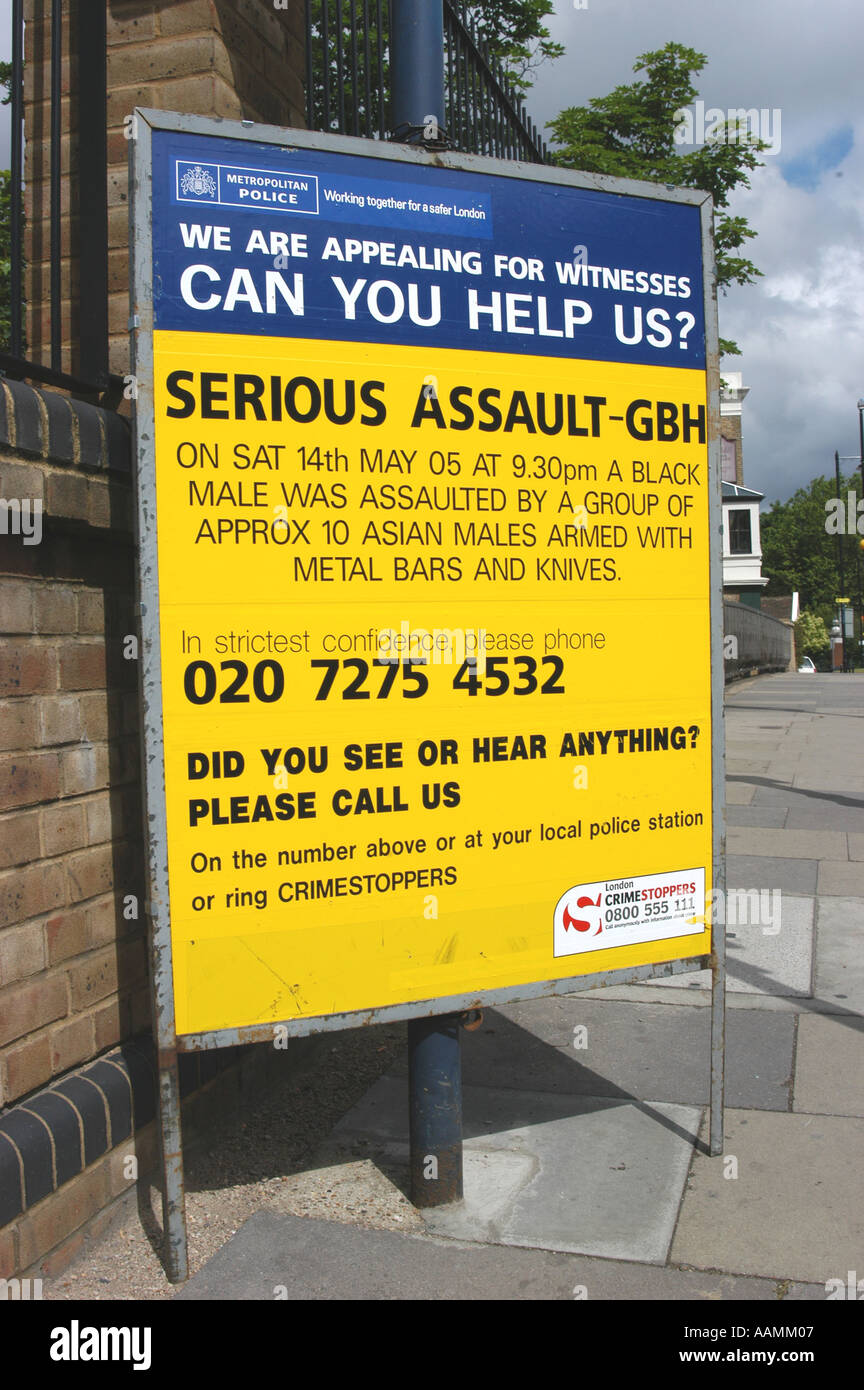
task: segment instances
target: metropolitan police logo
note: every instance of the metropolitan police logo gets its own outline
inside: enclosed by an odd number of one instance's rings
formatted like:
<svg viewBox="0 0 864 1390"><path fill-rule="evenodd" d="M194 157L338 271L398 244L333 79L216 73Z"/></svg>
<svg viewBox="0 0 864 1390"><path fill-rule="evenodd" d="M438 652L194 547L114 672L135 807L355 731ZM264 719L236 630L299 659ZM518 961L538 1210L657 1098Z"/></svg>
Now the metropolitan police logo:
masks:
<svg viewBox="0 0 864 1390"><path fill-rule="evenodd" d="M186 195L191 193L197 197L213 197L216 192L216 183L210 172L199 164L186 169L180 181L181 192Z"/></svg>

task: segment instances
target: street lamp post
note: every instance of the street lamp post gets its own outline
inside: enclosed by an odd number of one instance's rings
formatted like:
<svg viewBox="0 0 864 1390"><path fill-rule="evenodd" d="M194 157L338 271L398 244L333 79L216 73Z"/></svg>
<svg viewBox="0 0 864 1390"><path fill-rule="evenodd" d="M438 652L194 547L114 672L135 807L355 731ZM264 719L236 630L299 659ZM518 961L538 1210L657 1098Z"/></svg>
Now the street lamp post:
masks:
<svg viewBox="0 0 864 1390"><path fill-rule="evenodd" d="M859 607L859 627L856 645L856 654L864 656L864 649L862 649L862 639L864 639L864 608L861 597L861 584L860 551L864 541L859 541L859 549L856 557L857 563ZM864 398L859 398L857 405L859 417L859 456L862 485L862 498L864 498Z"/></svg>
<svg viewBox="0 0 864 1390"><path fill-rule="evenodd" d="M842 634L843 615L842 603L845 599L843 551L844 539L842 534L838 529L836 550L839 587L839 596L836 603L836 621ZM835 450L835 474L837 497L841 496L841 479L839 451ZM833 643L833 628L832 630L832 670L838 669L836 644ZM843 657L839 669L846 670L845 649L845 638L841 638Z"/></svg>

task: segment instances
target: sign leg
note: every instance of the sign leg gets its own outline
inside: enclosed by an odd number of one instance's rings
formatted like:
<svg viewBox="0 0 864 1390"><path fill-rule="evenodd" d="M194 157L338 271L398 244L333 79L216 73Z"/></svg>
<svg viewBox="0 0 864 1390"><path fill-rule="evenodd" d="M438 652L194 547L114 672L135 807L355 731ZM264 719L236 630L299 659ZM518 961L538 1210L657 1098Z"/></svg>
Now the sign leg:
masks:
<svg viewBox="0 0 864 1390"><path fill-rule="evenodd" d="M166 1274L171 1283L183 1283L188 1277L188 1265L183 1157L180 1112L179 1080L176 1050L169 1053L160 1053L159 1079L160 1101L160 1125L162 1164L163 1237Z"/></svg>
<svg viewBox="0 0 864 1390"><path fill-rule="evenodd" d="M724 1135L725 1049L725 993L726 977L725 944L715 923L712 957L711 1049L710 1112L710 1136L709 1151L712 1156L720 1155L723 1151Z"/></svg>
<svg viewBox="0 0 864 1390"><path fill-rule="evenodd" d="M461 1200L463 1193L461 1048L459 1015L452 1014L408 1021L409 1056L410 1166L411 1200L416 1207L433 1207Z"/></svg>

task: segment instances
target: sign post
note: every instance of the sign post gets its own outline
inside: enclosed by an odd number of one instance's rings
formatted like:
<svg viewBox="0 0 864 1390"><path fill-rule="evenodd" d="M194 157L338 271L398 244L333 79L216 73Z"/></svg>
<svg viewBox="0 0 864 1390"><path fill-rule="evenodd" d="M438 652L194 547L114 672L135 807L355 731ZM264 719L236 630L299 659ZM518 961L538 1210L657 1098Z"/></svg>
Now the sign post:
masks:
<svg viewBox="0 0 864 1390"><path fill-rule="evenodd" d="M460 1015L441 1015L434 1019L410 1019L407 1024L409 1065L409 1165L411 1201L418 1207L443 1205L463 1198L461 1046ZM443 6L423 4L421 0L392 0L390 48L391 68L391 121L394 141L429 148L446 148L451 143L443 131L444 93L444 39Z"/></svg>
<svg viewBox="0 0 864 1390"><path fill-rule="evenodd" d="M713 967L711 1152L722 1144L723 915L712 912L722 888L722 664L718 373L709 198L700 193L374 142L139 110L133 156L138 473L144 722L152 935L172 1277L182 1278L182 1174L175 1052L278 1039L383 1020L436 1018L491 1004Z"/></svg>

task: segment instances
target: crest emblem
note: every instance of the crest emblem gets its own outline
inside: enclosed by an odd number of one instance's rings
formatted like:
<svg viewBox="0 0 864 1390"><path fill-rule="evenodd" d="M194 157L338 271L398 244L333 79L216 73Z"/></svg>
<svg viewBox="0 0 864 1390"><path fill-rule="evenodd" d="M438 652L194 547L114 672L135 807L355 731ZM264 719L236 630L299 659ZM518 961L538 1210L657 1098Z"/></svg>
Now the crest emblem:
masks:
<svg viewBox="0 0 864 1390"><path fill-rule="evenodd" d="M185 172L181 179L180 183L183 194L191 193L197 196L213 196L216 192L216 184L210 172L201 166L197 164Z"/></svg>

